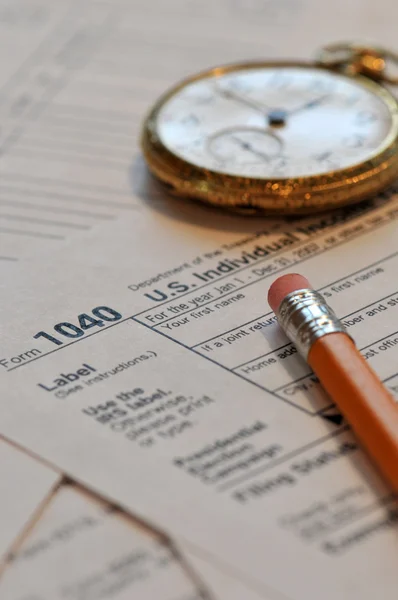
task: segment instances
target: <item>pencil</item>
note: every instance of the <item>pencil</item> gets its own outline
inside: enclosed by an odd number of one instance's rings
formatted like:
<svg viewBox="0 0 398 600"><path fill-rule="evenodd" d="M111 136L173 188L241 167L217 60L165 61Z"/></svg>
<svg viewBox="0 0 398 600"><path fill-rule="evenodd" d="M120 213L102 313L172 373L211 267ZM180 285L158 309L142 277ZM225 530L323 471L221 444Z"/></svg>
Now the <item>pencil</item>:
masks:
<svg viewBox="0 0 398 600"><path fill-rule="evenodd" d="M398 408L393 398L372 369L357 349L351 337L347 334L343 325L321 295L313 289L306 278L298 274L290 274L281 277L275 281L269 289L268 302L275 313L280 325L317 376L325 390L336 404L352 428L359 441L393 490L398 493Z"/></svg>

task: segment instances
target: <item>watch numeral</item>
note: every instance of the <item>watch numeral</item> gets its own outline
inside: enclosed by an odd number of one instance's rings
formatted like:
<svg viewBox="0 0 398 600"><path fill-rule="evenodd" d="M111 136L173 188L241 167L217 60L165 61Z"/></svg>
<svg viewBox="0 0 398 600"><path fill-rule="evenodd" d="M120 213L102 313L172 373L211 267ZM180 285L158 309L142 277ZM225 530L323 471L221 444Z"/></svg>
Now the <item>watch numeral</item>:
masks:
<svg viewBox="0 0 398 600"><path fill-rule="evenodd" d="M192 102L197 105L208 105L214 102L215 98L215 96L210 94L209 95L197 96L192 97Z"/></svg>
<svg viewBox="0 0 398 600"><path fill-rule="evenodd" d="M346 147L355 149L356 148L361 148L365 145L366 139L366 137L362 135L358 134L355 134L351 136L343 139L343 142Z"/></svg>
<svg viewBox="0 0 398 600"><path fill-rule="evenodd" d="M312 79L307 89L311 92L324 93L329 92L333 89L332 88L331 82L327 81L323 79Z"/></svg>
<svg viewBox="0 0 398 600"><path fill-rule="evenodd" d="M182 119L181 122L182 125L192 127L190 126L195 126L199 125L200 121L198 117L196 115L192 114L190 114Z"/></svg>
<svg viewBox="0 0 398 600"><path fill-rule="evenodd" d="M330 151L325 151L325 152L314 155L314 159L319 162L329 161L331 156L332 156L332 152Z"/></svg>
<svg viewBox="0 0 398 600"><path fill-rule="evenodd" d="M292 80L292 77L282 72L277 72L272 74L268 81L266 85L274 89L281 90L286 89L290 84Z"/></svg>
<svg viewBox="0 0 398 600"><path fill-rule="evenodd" d="M346 105L349 106L354 106L358 101L360 97L357 93L353 93L355 94L350 94L346 99Z"/></svg>
<svg viewBox="0 0 398 600"><path fill-rule="evenodd" d="M332 151L326 151L321 153L313 155L313 159L322 164L323 168L327 168L331 170L335 170L339 168L339 165Z"/></svg>
<svg viewBox="0 0 398 600"><path fill-rule="evenodd" d="M288 160L287 157L286 157L281 156L276 159L272 159L272 165L274 169L275 172L278 172L283 171L288 164Z"/></svg>
<svg viewBox="0 0 398 600"><path fill-rule="evenodd" d="M230 81L229 85L230 89L236 92L247 93L251 92L252 91L252 87L246 82L244 80L243 82L241 78L235 78ZM228 89L225 90L228 91Z"/></svg>
<svg viewBox="0 0 398 600"><path fill-rule="evenodd" d="M358 112L356 116L355 121L358 125L364 125L372 123L376 121L377 120L377 116L372 112L367 110L363 110L359 112Z"/></svg>

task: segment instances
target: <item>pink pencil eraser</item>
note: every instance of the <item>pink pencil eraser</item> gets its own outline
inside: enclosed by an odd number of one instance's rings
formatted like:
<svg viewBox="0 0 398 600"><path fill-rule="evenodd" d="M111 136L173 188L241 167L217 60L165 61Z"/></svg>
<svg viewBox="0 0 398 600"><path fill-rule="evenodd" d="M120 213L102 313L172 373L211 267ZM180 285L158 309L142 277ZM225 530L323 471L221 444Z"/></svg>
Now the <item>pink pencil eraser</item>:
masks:
<svg viewBox="0 0 398 600"><path fill-rule="evenodd" d="M282 276L275 280L269 289L268 294L268 302L274 312L277 312L282 301L287 295L298 290L312 288L312 287L308 280L302 275L295 273L290 273Z"/></svg>

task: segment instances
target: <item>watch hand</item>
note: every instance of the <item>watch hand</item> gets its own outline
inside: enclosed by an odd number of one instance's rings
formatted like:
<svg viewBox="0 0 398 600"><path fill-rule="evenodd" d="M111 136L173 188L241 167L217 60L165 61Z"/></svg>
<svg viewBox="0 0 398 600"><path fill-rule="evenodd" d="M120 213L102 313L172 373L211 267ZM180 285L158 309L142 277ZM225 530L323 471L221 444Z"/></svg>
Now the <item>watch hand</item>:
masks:
<svg viewBox="0 0 398 600"><path fill-rule="evenodd" d="M304 110L310 109L315 107L322 103L325 100L330 97L330 94L324 94L324 95L305 103L305 104L297 108L287 111L288 116L295 114Z"/></svg>
<svg viewBox="0 0 398 600"><path fill-rule="evenodd" d="M228 99L231 99L246 105L260 112L264 115L271 109L264 104L255 101L251 99L241 95L228 89L225 89L221 87L216 85L216 89L218 93Z"/></svg>
<svg viewBox="0 0 398 600"><path fill-rule="evenodd" d="M246 142L245 142L236 136L232 136L231 140L232 139L244 149L259 157L268 162L269 160L269 156L257 150L250 144Z"/></svg>
<svg viewBox="0 0 398 600"><path fill-rule="evenodd" d="M215 88L218 93L228 99L231 99L241 103L261 113L265 118L266 122L266 126L277 127L285 125L288 112L282 109L273 109L267 105L248 98L230 90L224 89L216 85Z"/></svg>

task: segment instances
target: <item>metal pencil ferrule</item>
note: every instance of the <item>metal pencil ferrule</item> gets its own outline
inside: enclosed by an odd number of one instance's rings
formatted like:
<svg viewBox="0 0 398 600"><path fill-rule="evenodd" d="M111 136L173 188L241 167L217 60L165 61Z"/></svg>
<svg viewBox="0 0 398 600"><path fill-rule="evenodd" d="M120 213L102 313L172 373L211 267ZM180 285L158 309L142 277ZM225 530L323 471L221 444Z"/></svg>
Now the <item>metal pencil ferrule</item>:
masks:
<svg viewBox="0 0 398 600"><path fill-rule="evenodd" d="M322 295L314 290L310 289L302 289L291 293L286 296L281 303L276 315L279 323L289 338L296 346L300 354L306 359L311 348L315 341L327 334L340 332L347 333L345 328L333 311L328 305Z"/></svg>

